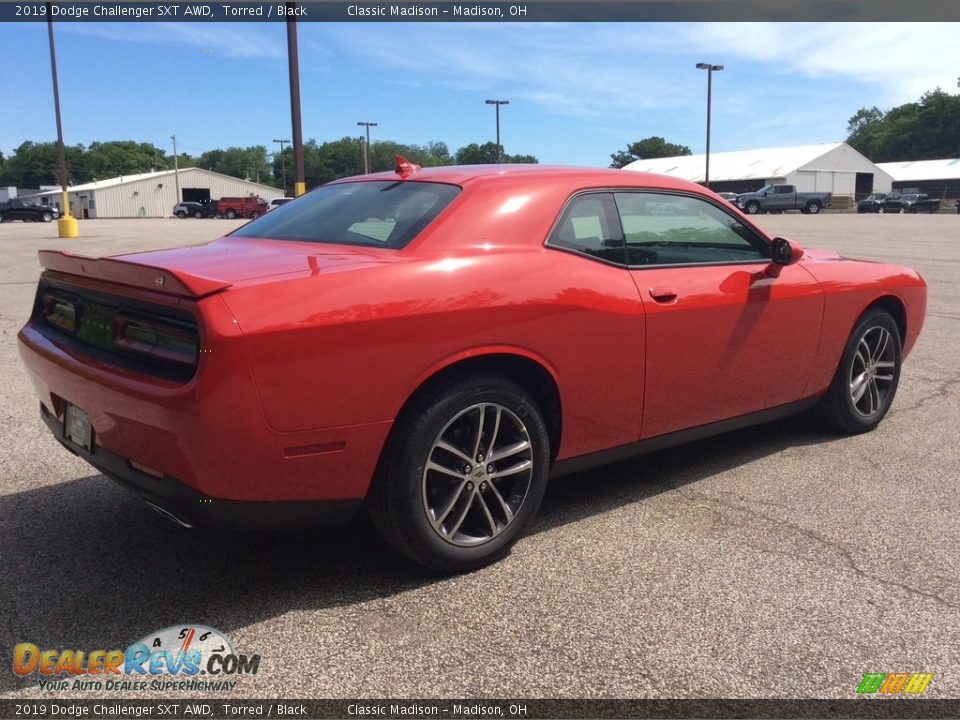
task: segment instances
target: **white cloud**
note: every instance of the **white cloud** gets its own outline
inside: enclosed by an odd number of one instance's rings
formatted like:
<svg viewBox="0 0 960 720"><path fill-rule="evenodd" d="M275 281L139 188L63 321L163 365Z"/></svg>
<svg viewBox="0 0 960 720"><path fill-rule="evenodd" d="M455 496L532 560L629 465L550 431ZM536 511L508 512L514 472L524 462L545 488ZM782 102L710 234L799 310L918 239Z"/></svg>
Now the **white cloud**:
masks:
<svg viewBox="0 0 960 720"><path fill-rule="evenodd" d="M730 64L736 59L768 64L771 70L789 71L800 77L815 79L833 76L873 85L881 96L891 105L912 101L938 86L948 91L954 91L960 70L955 60L960 39L960 24L954 23L704 23L682 26L683 41L677 44L689 51L711 52Z"/></svg>
<svg viewBox="0 0 960 720"><path fill-rule="evenodd" d="M107 24L63 24L63 31L107 40L162 45L173 43L187 45L232 58L286 58L286 43L281 30L272 32L259 25L187 23L160 23L130 25L125 23Z"/></svg>

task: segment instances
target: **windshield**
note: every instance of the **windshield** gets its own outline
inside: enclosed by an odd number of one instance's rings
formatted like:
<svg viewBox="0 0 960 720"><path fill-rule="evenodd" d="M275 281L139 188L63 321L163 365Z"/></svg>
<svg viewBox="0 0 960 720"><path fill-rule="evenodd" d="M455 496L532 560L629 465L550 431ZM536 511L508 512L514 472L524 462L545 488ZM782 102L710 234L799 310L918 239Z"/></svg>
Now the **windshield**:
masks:
<svg viewBox="0 0 960 720"><path fill-rule="evenodd" d="M431 222L459 193L460 187L446 184L423 182L404 182L387 180L343 183L327 185L310 192L295 203L281 205L267 214L232 233L235 237L266 238L399 249L405 246Z"/></svg>

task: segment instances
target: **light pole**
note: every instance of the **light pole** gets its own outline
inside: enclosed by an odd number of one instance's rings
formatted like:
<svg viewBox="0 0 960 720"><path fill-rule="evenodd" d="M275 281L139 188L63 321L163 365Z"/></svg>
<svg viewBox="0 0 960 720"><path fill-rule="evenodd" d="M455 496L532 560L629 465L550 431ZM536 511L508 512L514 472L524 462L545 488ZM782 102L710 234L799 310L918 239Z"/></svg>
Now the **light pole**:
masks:
<svg viewBox="0 0 960 720"><path fill-rule="evenodd" d="M176 197L175 204L179 204L181 201L181 193L178 172L178 160L176 144L176 137L174 133L171 137L173 144L175 179Z"/></svg>
<svg viewBox="0 0 960 720"><path fill-rule="evenodd" d="M288 67L290 84L292 131L292 142L294 157L294 171L295 175L294 196L298 197L306 193L304 153L302 137L302 127L297 34L297 2L285 2L287 13L287 20Z"/></svg>
<svg viewBox="0 0 960 720"><path fill-rule="evenodd" d="M705 179L704 183L706 188L709 189L709 171L710 149L711 123L712 81L712 73L716 71L722 71L725 66L706 63L697 63L695 68L707 70L708 74L707 97L707 111L706 134Z"/></svg>
<svg viewBox="0 0 960 720"><path fill-rule="evenodd" d="M375 122L358 122L357 126L364 126L366 130L366 139L364 147L364 171L367 175L370 171L369 159L370 147L370 127L375 127L379 124Z"/></svg>
<svg viewBox="0 0 960 720"><path fill-rule="evenodd" d="M53 28L51 2L46 2L46 10L53 89L58 140L59 172L59 177L62 193L62 213L58 223L58 235L62 238L75 238L79 236L78 222L71 212L67 187L66 164L61 117L56 59Z"/></svg>
<svg viewBox="0 0 960 720"><path fill-rule="evenodd" d="M500 122L499 118L500 112L500 106L509 104L509 100L488 99L484 102L489 105L494 105L496 112L496 162L498 165L501 161L500 127Z"/></svg>
<svg viewBox="0 0 960 720"><path fill-rule="evenodd" d="M284 139L273 139L273 142L280 144L280 149L282 172L282 179L284 196L286 196L286 181L285 158L283 154L284 144L289 144L291 141Z"/></svg>

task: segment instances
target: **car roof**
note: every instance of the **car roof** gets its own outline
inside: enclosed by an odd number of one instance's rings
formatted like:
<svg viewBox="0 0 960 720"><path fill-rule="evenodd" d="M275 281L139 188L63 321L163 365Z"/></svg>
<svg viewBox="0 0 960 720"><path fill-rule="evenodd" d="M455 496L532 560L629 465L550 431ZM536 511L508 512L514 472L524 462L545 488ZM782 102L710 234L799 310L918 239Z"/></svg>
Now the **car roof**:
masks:
<svg viewBox="0 0 960 720"><path fill-rule="evenodd" d="M405 181L438 182L460 185L477 182L489 182L504 178L522 179L534 182L557 182L599 187L646 187L682 190L703 190L702 186L691 182L663 175L610 168L597 168L528 164L500 164L496 165L471 165L426 167L406 176ZM398 180L398 173L389 171L338 179L334 183L374 180Z"/></svg>

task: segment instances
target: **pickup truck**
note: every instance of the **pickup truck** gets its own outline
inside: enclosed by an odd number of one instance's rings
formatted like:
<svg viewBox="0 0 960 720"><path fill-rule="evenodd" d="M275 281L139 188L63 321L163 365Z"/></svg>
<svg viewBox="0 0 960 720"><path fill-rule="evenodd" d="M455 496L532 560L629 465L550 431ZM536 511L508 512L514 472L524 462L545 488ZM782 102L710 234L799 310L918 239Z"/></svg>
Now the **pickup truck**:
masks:
<svg viewBox="0 0 960 720"><path fill-rule="evenodd" d="M739 194L735 203L748 214L755 214L771 212L782 212L790 210L799 210L804 213L811 214L819 213L823 208L830 207L832 202L832 195L828 192L797 192L793 185L767 185L754 192Z"/></svg>
<svg viewBox="0 0 960 720"><path fill-rule="evenodd" d="M14 198L5 202L0 202L0 222L5 222L17 220L50 222L60 216L57 208L41 205L30 199Z"/></svg>
<svg viewBox="0 0 960 720"><path fill-rule="evenodd" d="M927 195L922 193L912 193L903 195L904 212L909 213L917 213L921 212L936 213L939 211L941 203L938 198L931 198Z"/></svg>

